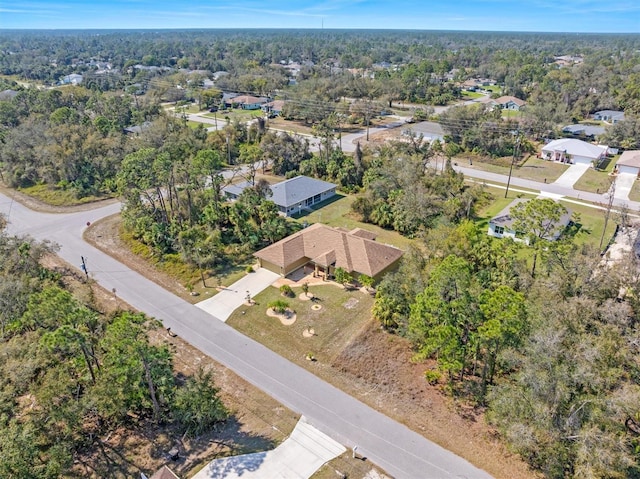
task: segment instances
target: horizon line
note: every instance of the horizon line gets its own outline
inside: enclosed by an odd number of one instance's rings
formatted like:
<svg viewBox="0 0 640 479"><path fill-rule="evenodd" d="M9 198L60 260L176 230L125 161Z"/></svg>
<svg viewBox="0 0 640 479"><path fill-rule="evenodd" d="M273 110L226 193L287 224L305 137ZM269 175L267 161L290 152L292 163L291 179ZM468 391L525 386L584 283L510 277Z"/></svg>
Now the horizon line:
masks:
<svg viewBox="0 0 640 479"><path fill-rule="evenodd" d="M155 27L133 28L86 27L78 28L49 28L1 27L0 32L57 32L72 31L77 32L100 31L119 31L123 32L128 31L182 31L186 30L197 31L210 31L215 30L222 31L237 30L256 31L260 30L265 31L274 30L283 31L287 30L292 31L296 31L307 30L321 32L326 31L386 31L409 32L437 32L460 33L500 33L529 34L554 34L577 35L640 35L640 32L617 32L609 31L605 32L583 31L558 31L514 30L485 30L463 29L426 29L404 28L383 28L385 27L371 28L354 27L346 28L298 27Z"/></svg>

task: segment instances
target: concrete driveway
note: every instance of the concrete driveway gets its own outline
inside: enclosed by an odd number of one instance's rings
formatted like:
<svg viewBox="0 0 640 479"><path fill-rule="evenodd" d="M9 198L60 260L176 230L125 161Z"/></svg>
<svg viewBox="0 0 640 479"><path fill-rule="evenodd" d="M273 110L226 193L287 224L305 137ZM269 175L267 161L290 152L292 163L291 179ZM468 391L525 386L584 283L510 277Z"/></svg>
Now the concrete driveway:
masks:
<svg viewBox="0 0 640 479"><path fill-rule="evenodd" d="M586 164L573 164L553 183L556 185L571 188L592 165Z"/></svg>
<svg viewBox="0 0 640 479"><path fill-rule="evenodd" d="M219 292L213 297L200 302L196 304L197 307L225 322L233 312L239 307L244 304L247 298L247 291L252 298L275 282L281 276L261 267L257 271L248 274L233 284Z"/></svg>
<svg viewBox="0 0 640 479"><path fill-rule="evenodd" d="M629 200L629 194L637 177L635 174L629 173L619 173L616 179L614 197L616 199L625 200Z"/></svg>
<svg viewBox="0 0 640 479"><path fill-rule="evenodd" d="M214 460L197 473L192 479L263 479L267 478L280 479L306 479L313 475L322 465L345 452L346 448L307 423L306 419L302 417L289 437L275 449L269 451Z"/></svg>

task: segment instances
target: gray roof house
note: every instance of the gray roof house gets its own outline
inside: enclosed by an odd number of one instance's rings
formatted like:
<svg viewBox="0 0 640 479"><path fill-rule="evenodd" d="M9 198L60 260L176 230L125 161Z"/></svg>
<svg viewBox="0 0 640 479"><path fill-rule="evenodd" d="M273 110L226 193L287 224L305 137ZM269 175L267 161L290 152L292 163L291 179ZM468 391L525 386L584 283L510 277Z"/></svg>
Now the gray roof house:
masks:
<svg viewBox="0 0 640 479"><path fill-rule="evenodd" d="M623 111L605 110L593 113L593 119L606 122L612 124L614 124L620 121L624 120L625 116Z"/></svg>
<svg viewBox="0 0 640 479"><path fill-rule="evenodd" d="M604 133L605 133L605 128L601 126L579 124L566 125L562 130L565 133L570 134L575 136L584 137L594 138Z"/></svg>
<svg viewBox="0 0 640 479"><path fill-rule="evenodd" d="M529 238L525 236L520 232L515 231L513 225L515 221L510 212L513 207L529 200L521 198L517 198L512 202L489 221L488 235L498 238L510 238L516 241L523 242L528 245L529 243ZM568 226L571 220L571 216L572 212L568 210L559 220L558 225ZM557 228L558 232L552 237L546 239L553 241L560 237L563 228Z"/></svg>
<svg viewBox="0 0 640 479"><path fill-rule="evenodd" d="M281 214L288 216L299 212L304 209L321 202L335 195L336 191L336 185L331 183L304 176L298 176L269 186L273 194L269 199L276 204ZM228 186L222 189L226 196L230 199L236 199L242 192L246 188L253 185L249 182L244 182Z"/></svg>

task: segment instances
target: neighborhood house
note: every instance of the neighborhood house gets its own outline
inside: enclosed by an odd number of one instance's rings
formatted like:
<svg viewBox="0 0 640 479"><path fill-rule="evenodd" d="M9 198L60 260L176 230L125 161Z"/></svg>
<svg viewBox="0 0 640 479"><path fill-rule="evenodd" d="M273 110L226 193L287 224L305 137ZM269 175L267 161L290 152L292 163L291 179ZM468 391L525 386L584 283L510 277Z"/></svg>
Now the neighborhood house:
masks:
<svg viewBox="0 0 640 479"><path fill-rule="evenodd" d="M488 235L498 238L511 238L515 241L519 241L529 245L530 239L514 229L513 225L515 220L511 215L511 209L518 204L528 201L529 200L520 198L515 200L489 221ZM560 237L565 227L568 226L571 220L571 211L567 211L567 213L562 216L557 224L550 228L556 233L551 237L547 237L546 240L555 241Z"/></svg>
<svg viewBox="0 0 640 479"><path fill-rule="evenodd" d="M558 139L550 142L542 148L542 158L553 161L558 161L563 163L578 164L592 164L599 161L605 157L607 152L607 146L595 145L576 139Z"/></svg>
<svg viewBox="0 0 640 479"><path fill-rule="evenodd" d="M593 118L596 120L603 121L607 123L614 124L624 120L625 117L624 112L620 111L608 110L604 110L602 111L598 111L593 114Z"/></svg>
<svg viewBox="0 0 640 479"><path fill-rule="evenodd" d="M298 176L269 186L272 194L269 199L277 205L279 211L286 216L290 216L334 196L336 192L336 185L331 183L304 176ZM245 188L253 186L251 182L244 182L233 185L229 185L222 190L229 199L237 199Z"/></svg>
<svg viewBox="0 0 640 479"><path fill-rule="evenodd" d="M503 109L510 110L518 111L526 105L526 102L522 100L512 96L503 96L491 101L491 105L498 106Z"/></svg>
<svg viewBox="0 0 640 479"><path fill-rule="evenodd" d="M284 277L301 268L309 269L314 275L328 279L337 268L342 268L351 274L363 274L373 277L379 277L385 272L393 268L404 252L400 249L376 242L374 233L358 228L351 230L331 227L317 223L253 254L262 267L279 274Z"/></svg>
<svg viewBox="0 0 640 479"><path fill-rule="evenodd" d="M618 173L627 173L635 175L640 177L640 150L629 150L622 153L618 160L616 164L616 168Z"/></svg>

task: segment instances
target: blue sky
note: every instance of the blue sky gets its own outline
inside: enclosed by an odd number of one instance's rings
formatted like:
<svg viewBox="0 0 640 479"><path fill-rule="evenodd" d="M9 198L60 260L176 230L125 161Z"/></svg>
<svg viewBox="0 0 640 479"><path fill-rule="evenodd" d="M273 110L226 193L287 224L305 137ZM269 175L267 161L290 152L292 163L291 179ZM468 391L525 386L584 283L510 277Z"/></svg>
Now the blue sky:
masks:
<svg viewBox="0 0 640 479"><path fill-rule="evenodd" d="M95 29L102 28L309 28L365 28L443 30L541 31L560 32L613 32L640 33L640 0L381 0L98 0L10 0L0 0L0 28L70 29L81 28Z"/></svg>

